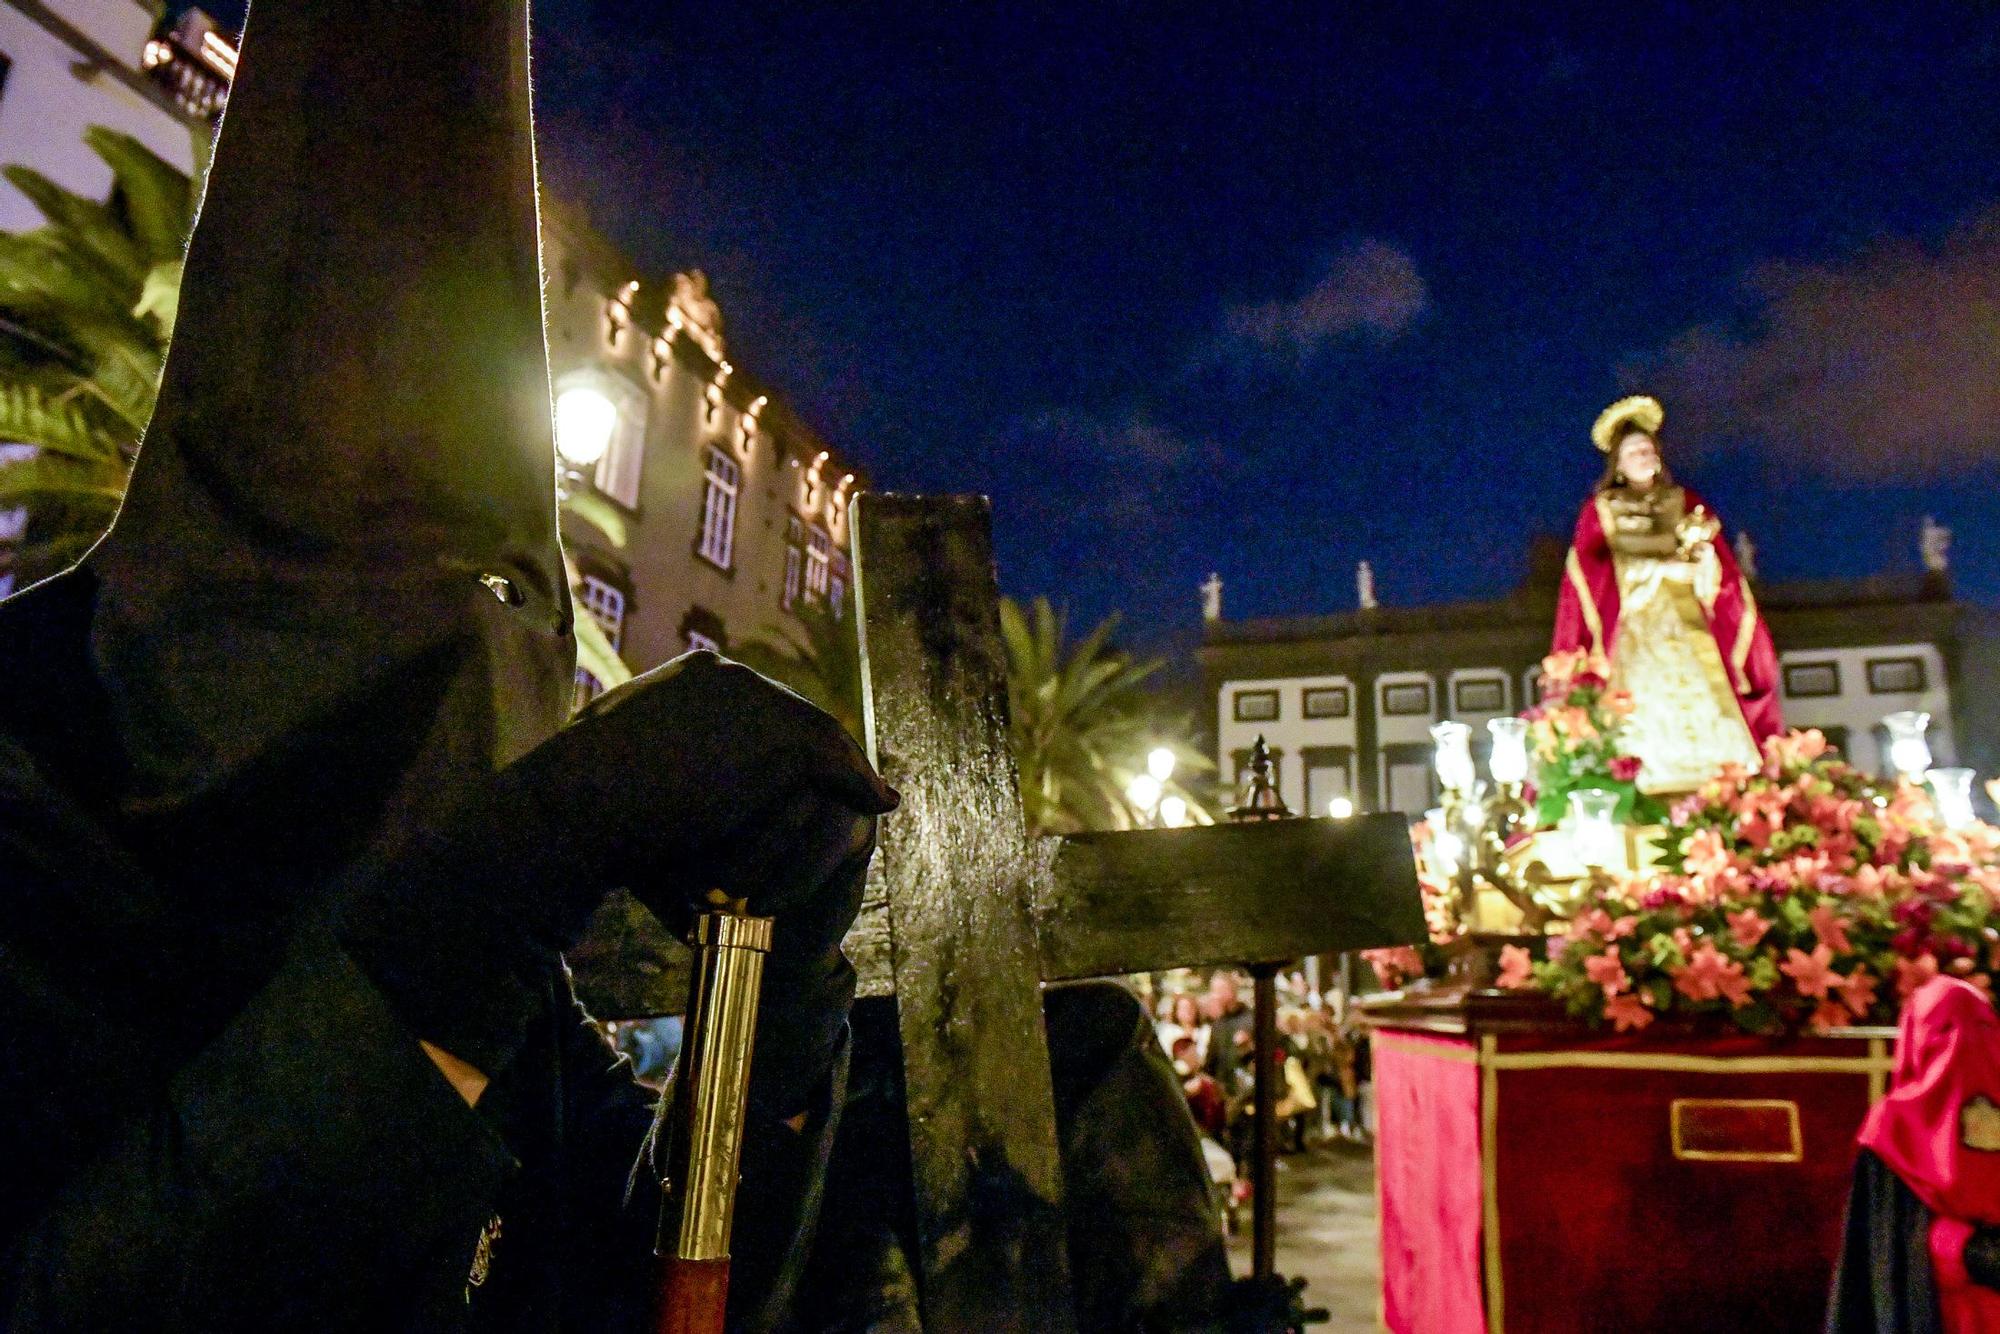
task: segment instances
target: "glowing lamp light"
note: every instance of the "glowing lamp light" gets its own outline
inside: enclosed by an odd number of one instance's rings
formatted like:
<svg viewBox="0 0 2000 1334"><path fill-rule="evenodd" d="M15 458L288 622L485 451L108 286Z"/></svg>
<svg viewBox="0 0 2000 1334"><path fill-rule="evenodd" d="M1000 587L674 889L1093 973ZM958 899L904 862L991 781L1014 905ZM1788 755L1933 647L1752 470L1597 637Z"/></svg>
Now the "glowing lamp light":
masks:
<svg viewBox="0 0 2000 1334"><path fill-rule="evenodd" d="M1967 767L1931 768L1924 776L1932 791L1935 808L1939 818L1949 830L1964 830L1975 823L1972 801L1973 771Z"/></svg>
<svg viewBox="0 0 2000 1334"><path fill-rule="evenodd" d="M1426 819L1432 831L1430 851L1438 873L1448 878L1456 876L1465 852L1464 839L1450 828L1446 811L1442 808L1433 808L1426 813Z"/></svg>
<svg viewBox="0 0 2000 1334"><path fill-rule="evenodd" d="M1343 820L1353 817L1355 811L1353 800L1345 796L1334 796L1328 803L1328 814L1332 819Z"/></svg>
<svg viewBox="0 0 2000 1334"><path fill-rule="evenodd" d="M1462 793L1470 790L1476 778L1474 763L1469 747L1471 729L1467 724L1446 720L1431 727L1430 732L1435 744L1434 768L1439 780L1448 791Z"/></svg>
<svg viewBox="0 0 2000 1334"><path fill-rule="evenodd" d="M1888 758L1891 765L1902 778L1913 783L1921 782L1930 766L1932 755L1926 738L1931 718L1927 711L1905 710L1889 714L1882 721L1889 735Z"/></svg>
<svg viewBox="0 0 2000 1334"><path fill-rule="evenodd" d="M1147 759L1147 770L1150 776L1163 784L1170 780L1176 768L1176 758L1172 748L1161 746L1150 750Z"/></svg>
<svg viewBox="0 0 2000 1334"><path fill-rule="evenodd" d="M1493 781L1505 785L1525 783L1528 773L1528 756L1526 746L1527 723L1517 716L1489 719L1487 726L1491 739L1489 767Z"/></svg>
<svg viewBox="0 0 2000 1334"><path fill-rule="evenodd" d="M594 467L607 451L618 423L617 406L599 390L586 386L577 386L565 390L558 396L555 406L556 443L558 452L567 463L579 470Z"/></svg>
<svg viewBox="0 0 2000 1334"><path fill-rule="evenodd" d="M1125 795L1134 807L1151 813L1161 804L1164 792L1164 784L1150 773L1143 773L1133 777L1126 786Z"/></svg>
<svg viewBox="0 0 2000 1334"><path fill-rule="evenodd" d="M1572 790L1568 797L1572 824L1570 835L1573 851L1586 866L1604 868L1622 866L1625 860L1623 840L1614 817L1619 798L1619 793L1596 788Z"/></svg>
<svg viewBox="0 0 2000 1334"><path fill-rule="evenodd" d="M1175 828L1185 826L1188 821L1188 805L1184 799L1175 795L1169 795L1162 799L1159 806L1159 813L1161 821L1165 826Z"/></svg>

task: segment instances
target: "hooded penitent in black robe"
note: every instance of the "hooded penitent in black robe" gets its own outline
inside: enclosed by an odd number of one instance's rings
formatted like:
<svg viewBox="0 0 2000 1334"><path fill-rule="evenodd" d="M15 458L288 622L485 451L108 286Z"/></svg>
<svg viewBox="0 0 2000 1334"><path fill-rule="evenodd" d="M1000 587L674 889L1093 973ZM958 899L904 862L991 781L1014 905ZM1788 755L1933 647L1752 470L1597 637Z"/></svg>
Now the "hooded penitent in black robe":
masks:
<svg viewBox="0 0 2000 1334"><path fill-rule="evenodd" d="M546 908L529 882L546 832L622 799L571 755L532 769L559 742L572 688L571 613L558 544L530 123L525 0L260 0L195 235L157 410L115 529L79 568L0 605L0 1139L9 1165L0 1199L0 1325L15 1329L637 1329L647 1301L655 1194L624 1198L651 1110L577 1013L554 953L607 883ZM845 1003L836 952L797 1005L766 995L772 1042L806 1034L758 1073L787 1085L752 1129L737 1225L736 1312L753 1326L777 1303L814 1212L816 1167L833 1130ZM777 692L702 659L595 725L671 775L676 739L730 698L761 719ZM475 1109L447 1084L419 1037L493 1076ZM817 934L837 942L859 874L852 857ZM759 780L745 773L696 775L716 811ZM652 790L670 782L626 767L617 783ZM625 821L652 830L699 804L676 808ZM499 771L531 774L493 797ZM620 843L616 820L586 846Z"/></svg>

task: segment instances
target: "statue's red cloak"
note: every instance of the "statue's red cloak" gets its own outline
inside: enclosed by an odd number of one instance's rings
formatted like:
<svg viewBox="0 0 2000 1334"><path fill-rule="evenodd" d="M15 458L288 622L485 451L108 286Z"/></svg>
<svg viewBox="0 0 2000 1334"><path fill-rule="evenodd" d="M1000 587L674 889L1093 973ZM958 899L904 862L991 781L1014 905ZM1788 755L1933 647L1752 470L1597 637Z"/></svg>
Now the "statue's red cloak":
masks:
<svg viewBox="0 0 2000 1334"><path fill-rule="evenodd" d="M1720 591L1706 616L1750 732L1758 745L1782 730L1776 652L1749 586L1725 537L1719 533L1714 545L1721 569ZM1620 603L1617 575L1595 494L1581 506L1557 602L1552 649L1557 652L1585 649L1611 656L1618 624ZM1687 512L1706 504L1693 490L1684 488Z"/></svg>

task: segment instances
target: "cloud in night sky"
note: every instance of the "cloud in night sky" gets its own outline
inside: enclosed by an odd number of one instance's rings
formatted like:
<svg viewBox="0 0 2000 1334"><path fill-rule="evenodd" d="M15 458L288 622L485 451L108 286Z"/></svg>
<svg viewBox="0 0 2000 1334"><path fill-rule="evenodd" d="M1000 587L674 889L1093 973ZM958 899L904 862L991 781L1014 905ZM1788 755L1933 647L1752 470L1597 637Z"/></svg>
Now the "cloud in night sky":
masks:
<svg viewBox="0 0 2000 1334"><path fill-rule="evenodd" d="M1628 378L1656 388L1669 407L1669 436L1700 450L1735 444L1762 445L1783 463L1858 482L1927 482L2000 465L2000 207L1993 207L1958 227L1933 246L1904 241L1882 242L1844 262L1824 265L1772 264L1758 268L1746 280L1757 307L1747 325L1702 325L1680 335L1657 356L1628 369Z"/></svg>
<svg viewBox="0 0 2000 1334"><path fill-rule="evenodd" d="M1233 338L1269 351L1307 356L1330 342L1363 333L1387 340L1405 331L1424 309L1429 293L1412 257L1381 240L1365 239L1338 253L1316 285L1294 299L1232 306L1226 313L1226 326Z"/></svg>

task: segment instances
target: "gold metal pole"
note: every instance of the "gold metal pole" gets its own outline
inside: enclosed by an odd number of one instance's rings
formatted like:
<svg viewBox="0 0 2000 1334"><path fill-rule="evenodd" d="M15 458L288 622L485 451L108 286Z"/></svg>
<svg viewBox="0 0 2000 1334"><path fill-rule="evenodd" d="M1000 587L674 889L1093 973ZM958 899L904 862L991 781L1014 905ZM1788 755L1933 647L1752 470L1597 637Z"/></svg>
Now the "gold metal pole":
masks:
<svg viewBox="0 0 2000 1334"><path fill-rule="evenodd" d="M660 1232L663 1267L657 1330L693 1334L720 1331L726 1298L730 1239L764 961L772 940L772 919L712 911L698 918L693 941L695 970L675 1096Z"/></svg>

